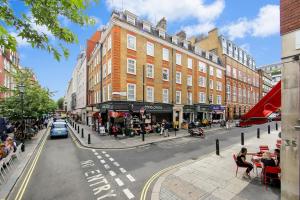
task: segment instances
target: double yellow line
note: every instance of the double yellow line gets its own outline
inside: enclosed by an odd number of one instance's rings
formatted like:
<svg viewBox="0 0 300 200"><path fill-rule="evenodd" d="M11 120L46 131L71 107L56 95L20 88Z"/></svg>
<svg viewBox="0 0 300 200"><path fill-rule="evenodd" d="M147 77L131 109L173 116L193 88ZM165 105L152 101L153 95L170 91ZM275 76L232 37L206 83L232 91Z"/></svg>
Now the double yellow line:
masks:
<svg viewBox="0 0 300 200"><path fill-rule="evenodd" d="M193 161L187 160L189 161L185 161L175 165L168 167L156 173L148 180L143 188L140 198L140 200L146 200L147 195L149 188L153 181L159 177L163 174L171 170L188 164L192 162L195 162Z"/></svg>
<svg viewBox="0 0 300 200"><path fill-rule="evenodd" d="M23 197L25 191L30 179L36 165L41 153L46 142L48 133L48 128L47 130L40 146L32 163L29 170L28 171L23 181L15 198L15 200L21 200Z"/></svg>

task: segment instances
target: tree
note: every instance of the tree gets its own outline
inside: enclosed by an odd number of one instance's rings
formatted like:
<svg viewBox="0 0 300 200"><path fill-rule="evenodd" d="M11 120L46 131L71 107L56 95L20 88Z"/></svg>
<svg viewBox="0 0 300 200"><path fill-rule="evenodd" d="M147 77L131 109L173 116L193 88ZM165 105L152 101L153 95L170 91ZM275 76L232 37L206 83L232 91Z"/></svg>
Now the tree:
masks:
<svg viewBox="0 0 300 200"><path fill-rule="evenodd" d="M57 101L57 103L58 109L63 110L64 108L63 103L64 105L64 98L62 97L63 98L59 98Z"/></svg>
<svg viewBox="0 0 300 200"><path fill-rule="evenodd" d="M90 2L98 2L98 0L28 0L18 1L0 0L0 46L2 46L6 49L10 49L16 51L17 42L16 41L16 36L26 40L33 48L37 48L45 50L53 54L55 59L59 60L62 54L67 58L69 54L68 51L63 44L68 44L78 42L77 36L72 31L67 28L62 26L59 19L64 18L72 22L81 26L94 24L95 20L87 16L84 12L92 3ZM49 37L45 32L41 31L41 27L52 33L51 34L59 41L57 45L51 44ZM16 7L22 7L23 5L26 9L27 13L16 13ZM16 35L9 32L12 28L16 31Z"/></svg>
<svg viewBox="0 0 300 200"><path fill-rule="evenodd" d="M7 89L2 92L12 93L13 95L0 101L0 115L8 118L12 120L19 120L22 118L22 114L26 118L39 118L46 114L51 113L49 112L54 112L57 107L56 102L51 99L52 93L47 89L40 86L37 81L34 80L33 72L29 69L18 69L14 74L13 72L13 77L16 83L16 87L17 86L21 84L25 85L25 89L23 97L24 106L23 107L23 113L22 113L21 96L20 92L17 87L15 89L9 90Z"/></svg>

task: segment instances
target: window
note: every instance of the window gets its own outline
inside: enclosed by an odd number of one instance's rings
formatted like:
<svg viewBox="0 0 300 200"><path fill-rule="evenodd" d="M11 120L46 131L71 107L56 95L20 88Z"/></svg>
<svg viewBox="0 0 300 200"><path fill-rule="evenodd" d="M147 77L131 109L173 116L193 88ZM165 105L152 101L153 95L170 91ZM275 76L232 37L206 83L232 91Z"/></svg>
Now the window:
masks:
<svg viewBox="0 0 300 200"><path fill-rule="evenodd" d="M143 30L148 31L146 32L151 32L151 25L147 23L143 23Z"/></svg>
<svg viewBox="0 0 300 200"><path fill-rule="evenodd" d="M200 92L199 95L199 103L206 103L206 96L204 92Z"/></svg>
<svg viewBox="0 0 300 200"><path fill-rule="evenodd" d="M237 100L237 88L235 84L234 83L232 90L233 88L233 97L232 98L234 99L232 99L235 103Z"/></svg>
<svg viewBox="0 0 300 200"><path fill-rule="evenodd" d="M136 85L134 84L127 84L127 100L131 101L135 101L136 99Z"/></svg>
<svg viewBox="0 0 300 200"><path fill-rule="evenodd" d="M221 95L217 95L217 104L222 104L222 96Z"/></svg>
<svg viewBox="0 0 300 200"><path fill-rule="evenodd" d="M163 68L162 73L162 77L163 75L162 79L165 81L169 81L169 69Z"/></svg>
<svg viewBox="0 0 300 200"><path fill-rule="evenodd" d="M176 82L177 84L181 84L181 72L176 72Z"/></svg>
<svg viewBox="0 0 300 200"><path fill-rule="evenodd" d="M110 50L112 45L112 42L111 35L109 35L108 40L108 45L107 50Z"/></svg>
<svg viewBox="0 0 300 200"><path fill-rule="evenodd" d="M217 81L217 89L216 87L217 91L222 91L222 82Z"/></svg>
<svg viewBox="0 0 300 200"><path fill-rule="evenodd" d="M209 70L210 76L214 76L214 69L211 65L209 68L210 72Z"/></svg>
<svg viewBox="0 0 300 200"><path fill-rule="evenodd" d="M192 59L190 58L188 58L188 68L192 69Z"/></svg>
<svg viewBox="0 0 300 200"><path fill-rule="evenodd" d="M245 87L243 90L243 103L246 103L247 101L246 96L246 92L247 94Z"/></svg>
<svg viewBox="0 0 300 200"><path fill-rule="evenodd" d="M192 86L192 75L188 75L187 80L187 86Z"/></svg>
<svg viewBox="0 0 300 200"><path fill-rule="evenodd" d="M161 30L159 30L159 37L163 37L161 38L165 39L165 31Z"/></svg>
<svg viewBox="0 0 300 200"><path fill-rule="evenodd" d="M106 64L103 64L103 78L107 77L106 76L106 72L107 68L106 69Z"/></svg>
<svg viewBox="0 0 300 200"><path fill-rule="evenodd" d="M107 88L108 92L108 99L110 102L112 95L112 89L111 84L108 84Z"/></svg>
<svg viewBox="0 0 300 200"><path fill-rule="evenodd" d="M131 35L127 34L127 48L129 49L136 50L136 37Z"/></svg>
<svg viewBox="0 0 300 200"><path fill-rule="evenodd" d="M111 62L112 64L111 59L108 60L107 69L107 75L111 74L112 67L111 64Z"/></svg>
<svg viewBox="0 0 300 200"><path fill-rule="evenodd" d="M199 79L198 85L201 87L205 87L206 85L206 77L200 76Z"/></svg>
<svg viewBox="0 0 300 200"><path fill-rule="evenodd" d="M163 60L168 61L169 61L169 50L165 48L163 48Z"/></svg>
<svg viewBox="0 0 300 200"><path fill-rule="evenodd" d="M154 102L154 88L153 87L149 87L148 85L147 90L147 101L150 102Z"/></svg>
<svg viewBox="0 0 300 200"><path fill-rule="evenodd" d="M222 78L222 70L218 69L216 69L216 75L218 78Z"/></svg>
<svg viewBox="0 0 300 200"><path fill-rule="evenodd" d="M213 103L213 95L211 93L209 96L209 102L212 103Z"/></svg>
<svg viewBox="0 0 300 200"><path fill-rule="evenodd" d="M226 86L226 98L227 102L231 102L231 86L232 85L228 84Z"/></svg>
<svg viewBox="0 0 300 200"><path fill-rule="evenodd" d="M163 92L163 103L169 103L169 96L168 89L163 89L162 94Z"/></svg>
<svg viewBox="0 0 300 200"><path fill-rule="evenodd" d="M209 82L210 89L213 89L214 87L214 83L212 79L210 79Z"/></svg>
<svg viewBox="0 0 300 200"><path fill-rule="evenodd" d="M131 24L135 25L135 18L129 15L127 15L127 22L131 23Z"/></svg>
<svg viewBox="0 0 300 200"><path fill-rule="evenodd" d="M136 60L132 59L127 59L127 73L132 74L136 74Z"/></svg>
<svg viewBox="0 0 300 200"><path fill-rule="evenodd" d="M181 65L181 54L177 53L176 54L176 63L177 65Z"/></svg>
<svg viewBox="0 0 300 200"><path fill-rule="evenodd" d="M242 88L239 87L238 90L238 102L241 103L242 103Z"/></svg>
<svg viewBox="0 0 300 200"><path fill-rule="evenodd" d="M192 99L192 92L188 92L187 95L187 103L188 105L192 105L193 104Z"/></svg>
<svg viewBox="0 0 300 200"><path fill-rule="evenodd" d="M206 64L202 62L199 61L198 65L200 73L201 72L206 73Z"/></svg>
<svg viewBox="0 0 300 200"><path fill-rule="evenodd" d="M152 56L154 56L154 44L150 42L147 42L147 55Z"/></svg>
<svg viewBox="0 0 300 200"><path fill-rule="evenodd" d="M105 85L103 88L103 101L107 101L107 88Z"/></svg>
<svg viewBox="0 0 300 200"><path fill-rule="evenodd" d="M232 74L233 78L237 78L237 73L235 68L232 68Z"/></svg>
<svg viewBox="0 0 300 200"><path fill-rule="evenodd" d="M147 64L146 73L146 77L149 78L154 78L154 69L153 64Z"/></svg>
<svg viewBox="0 0 300 200"><path fill-rule="evenodd" d="M176 91L176 104L181 104L181 91Z"/></svg>
<svg viewBox="0 0 300 200"><path fill-rule="evenodd" d="M178 44L178 40L176 36L174 36L172 37L172 41L174 44Z"/></svg>

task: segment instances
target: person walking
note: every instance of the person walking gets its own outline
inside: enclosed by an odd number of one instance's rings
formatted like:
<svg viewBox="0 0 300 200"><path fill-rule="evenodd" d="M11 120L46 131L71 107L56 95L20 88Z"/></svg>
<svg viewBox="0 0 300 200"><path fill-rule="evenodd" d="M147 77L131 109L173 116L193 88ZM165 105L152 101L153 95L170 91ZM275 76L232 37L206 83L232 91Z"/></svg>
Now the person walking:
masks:
<svg viewBox="0 0 300 200"><path fill-rule="evenodd" d="M165 121L165 128L164 133L164 137L169 137L169 127L170 127L169 123Z"/></svg>
<svg viewBox="0 0 300 200"><path fill-rule="evenodd" d="M164 118L162 121L161 127L161 131L160 135L164 134L165 132L165 130L166 122Z"/></svg>

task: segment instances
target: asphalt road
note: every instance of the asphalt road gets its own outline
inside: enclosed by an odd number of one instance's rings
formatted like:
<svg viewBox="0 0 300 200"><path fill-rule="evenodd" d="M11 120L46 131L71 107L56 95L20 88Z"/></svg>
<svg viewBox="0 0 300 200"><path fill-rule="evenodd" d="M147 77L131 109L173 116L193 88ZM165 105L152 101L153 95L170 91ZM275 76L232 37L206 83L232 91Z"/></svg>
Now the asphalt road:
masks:
<svg viewBox="0 0 300 200"><path fill-rule="evenodd" d="M68 139L59 139L51 140L47 137L39 158L36 163L35 167L31 168L32 172L30 178L23 175L18 182L9 198L9 199L24 200L71 200L116 199L120 200L133 199L139 199L145 183L153 174L167 167L190 159L194 160L201 156L215 151L215 141L218 137L220 141L220 152L222 155L222 149L236 143L240 142L240 133L245 132L245 144L247 147L247 138L255 137L257 126L246 128L234 128L229 131L218 131L208 134L205 139L188 137L164 142L128 150L115 150L105 151L80 148L74 142L70 136ZM267 131L267 125L261 125L261 133ZM28 183L25 188L21 184L25 179ZM28 172L31 165L30 164L26 172ZM271 129L275 129L274 123ZM18 192L21 190L25 192Z"/></svg>

